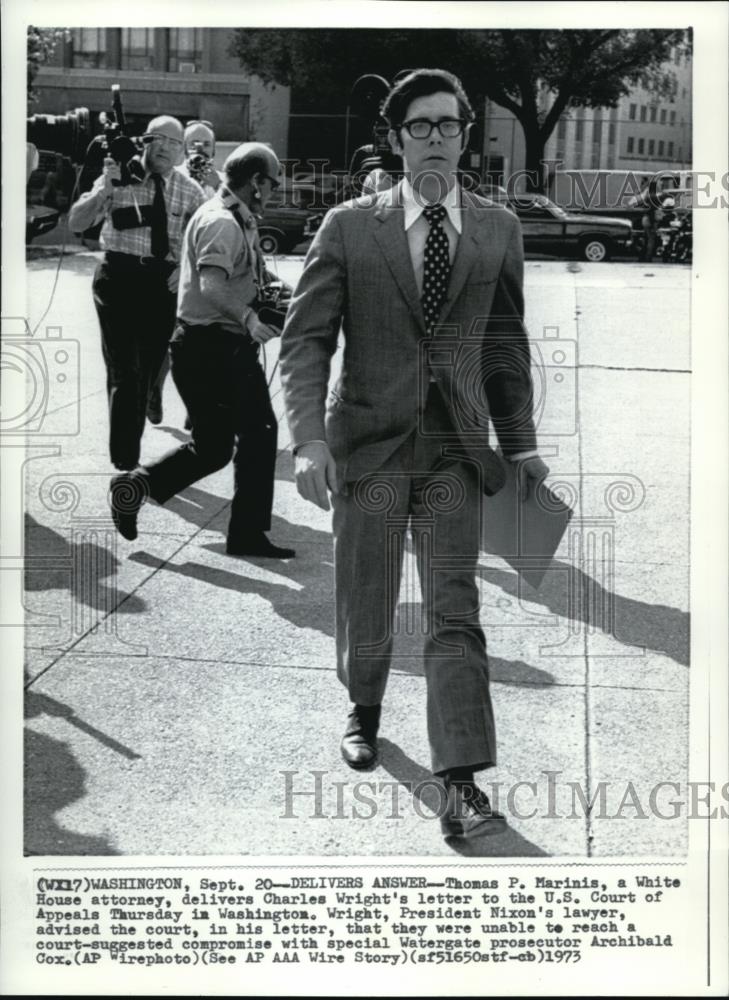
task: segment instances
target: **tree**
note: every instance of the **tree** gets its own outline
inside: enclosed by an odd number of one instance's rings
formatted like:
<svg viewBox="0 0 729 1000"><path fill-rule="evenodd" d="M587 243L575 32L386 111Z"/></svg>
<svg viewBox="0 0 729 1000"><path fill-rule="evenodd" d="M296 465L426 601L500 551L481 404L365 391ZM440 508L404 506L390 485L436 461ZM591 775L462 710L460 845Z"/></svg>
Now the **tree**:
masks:
<svg viewBox="0 0 729 1000"><path fill-rule="evenodd" d="M40 28L33 26L28 26L27 33L27 91L29 103L35 103L38 99L38 91L32 87L39 68L50 59L58 43L68 38L69 34L68 29L54 28Z"/></svg>
<svg viewBox="0 0 729 1000"><path fill-rule="evenodd" d="M684 30L550 30L358 29L236 29L229 48L248 72L258 75L265 83L275 82L294 88L297 102L324 110L343 109L355 78L364 73L377 73L389 79L400 70L409 66L438 66L459 75L473 104L478 108L486 97L513 113L524 130L529 189L544 190L545 181L544 148L561 116L574 107L612 108L639 83L652 89L658 97L668 94L675 85L675 76L664 66L674 50L689 51L690 33Z"/></svg>

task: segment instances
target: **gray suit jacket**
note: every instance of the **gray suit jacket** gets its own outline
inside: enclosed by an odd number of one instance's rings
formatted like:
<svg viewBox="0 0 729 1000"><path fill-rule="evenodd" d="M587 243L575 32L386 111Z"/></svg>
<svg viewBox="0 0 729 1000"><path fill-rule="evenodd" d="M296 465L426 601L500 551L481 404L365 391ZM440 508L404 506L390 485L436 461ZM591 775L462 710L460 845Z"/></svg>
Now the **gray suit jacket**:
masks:
<svg viewBox="0 0 729 1000"><path fill-rule="evenodd" d="M509 212L469 192L462 191L463 223L448 288L434 337L427 337L405 231L398 188L345 203L330 210L312 242L289 311L282 337L280 361L286 411L294 446L312 440L327 440L342 479L350 481L376 469L417 426L432 372L439 384L457 432L452 441L454 453L465 452L482 466L484 491L494 494L505 482L502 461L488 446L488 421L493 422L503 454L535 449L529 349L523 322L523 251L519 222ZM340 327L345 335L341 375L327 400L331 356L336 349Z"/></svg>

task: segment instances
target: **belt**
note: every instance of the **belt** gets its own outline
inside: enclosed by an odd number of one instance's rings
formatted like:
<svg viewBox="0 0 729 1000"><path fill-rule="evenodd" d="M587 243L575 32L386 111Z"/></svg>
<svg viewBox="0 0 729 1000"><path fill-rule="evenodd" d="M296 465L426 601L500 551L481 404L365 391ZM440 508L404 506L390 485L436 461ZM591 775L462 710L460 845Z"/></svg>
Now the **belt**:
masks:
<svg viewBox="0 0 729 1000"><path fill-rule="evenodd" d="M138 256L122 252L114 251L106 251L106 259L111 265L122 266L131 268L140 267L152 271L156 270L171 273L177 266L176 262L151 256Z"/></svg>

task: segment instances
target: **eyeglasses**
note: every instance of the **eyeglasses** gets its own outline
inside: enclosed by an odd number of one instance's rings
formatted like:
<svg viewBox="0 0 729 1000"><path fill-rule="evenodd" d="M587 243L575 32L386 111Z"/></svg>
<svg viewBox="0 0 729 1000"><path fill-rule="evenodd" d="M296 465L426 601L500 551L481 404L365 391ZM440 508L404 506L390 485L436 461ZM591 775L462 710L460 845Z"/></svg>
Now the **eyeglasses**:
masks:
<svg viewBox="0 0 729 1000"><path fill-rule="evenodd" d="M142 140L146 146L147 145L168 146L174 148L180 148L183 144L182 140L161 134L153 133L148 133L142 136Z"/></svg>
<svg viewBox="0 0 729 1000"><path fill-rule="evenodd" d="M445 118L435 122L428 119L420 118L403 122L401 127L405 129L413 139L428 139L435 127L443 138L453 138L462 134L465 124L461 119Z"/></svg>
<svg viewBox="0 0 729 1000"><path fill-rule="evenodd" d="M270 181L272 191L276 191L280 186L280 181L267 174L263 174L263 179Z"/></svg>

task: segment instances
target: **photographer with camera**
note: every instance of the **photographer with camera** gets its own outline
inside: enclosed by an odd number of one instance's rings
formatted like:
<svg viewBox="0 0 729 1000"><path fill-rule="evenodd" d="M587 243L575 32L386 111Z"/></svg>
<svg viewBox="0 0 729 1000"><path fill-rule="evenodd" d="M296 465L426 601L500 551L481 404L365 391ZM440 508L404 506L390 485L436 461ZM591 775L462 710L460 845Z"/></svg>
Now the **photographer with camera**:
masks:
<svg viewBox="0 0 729 1000"><path fill-rule="evenodd" d="M102 221L101 242L106 254L96 270L93 283L94 300L100 324L109 398L111 461L118 470L132 470L138 464L149 390L159 371L174 327L182 239L186 224L205 199L199 184L174 169L183 154L183 130L179 121L167 115L153 119L141 141L143 150L131 166L106 156L102 172L90 190L79 198L69 211L69 227L77 234Z"/></svg>
<svg viewBox="0 0 729 1000"><path fill-rule="evenodd" d="M195 120L187 123L184 132L184 145L185 159L178 169L199 183L208 198L212 197L218 189L223 180L222 176L215 166L213 160L215 152L215 135L212 123L200 120Z"/></svg>
<svg viewBox="0 0 729 1000"><path fill-rule="evenodd" d="M172 376L192 422L192 440L151 465L111 479L111 514L120 533L129 540L137 538L137 514L147 495L161 504L193 483L225 466L233 455L235 487L227 538L227 551L230 555L292 558L294 550L275 546L267 537L272 511L278 428L259 354L260 346L279 334L282 319L265 299L267 275L259 245L256 219L279 183L280 162L271 148L261 143L244 143L231 153L224 164L225 184L193 216L184 239L178 309L178 323L170 348ZM259 312L277 327L261 321Z"/></svg>

